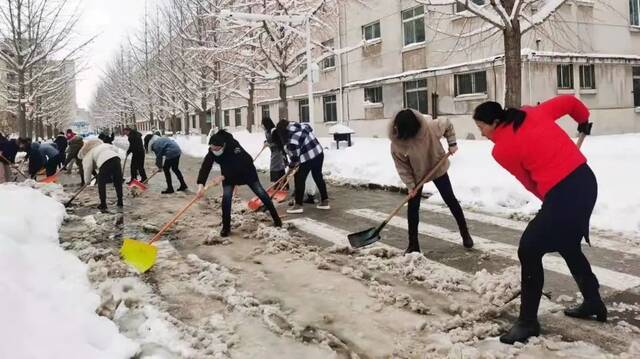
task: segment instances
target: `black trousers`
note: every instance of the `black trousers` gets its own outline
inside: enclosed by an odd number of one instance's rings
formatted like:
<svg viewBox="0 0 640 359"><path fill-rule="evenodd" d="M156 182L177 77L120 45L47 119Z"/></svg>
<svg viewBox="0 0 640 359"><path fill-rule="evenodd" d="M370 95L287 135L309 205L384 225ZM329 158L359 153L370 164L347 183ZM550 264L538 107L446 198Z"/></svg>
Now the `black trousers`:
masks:
<svg viewBox="0 0 640 359"><path fill-rule="evenodd" d="M326 184L323 177L322 170L324 158L324 154L320 154L320 155L311 160L301 164L294 178L295 186L295 201L297 205L302 205L305 191L305 184L307 176L311 173L320 193L321 199L323 201L328 199Z"/></svg>
<svg viewBox="0 0 640 359"><path fill-rule="evenodd" d="M98 189L101 207L106 207L106 184L112 181L117 195L117 201L118 205L122 205L123 194L123 190L122 186L123 182L123 177L120 160L118 157L113 157L105 162L100 168L97 178Z"/></svg>
<svg viewBox="0 0 640 359"><path fill-rule="evenodd" d="M164 163L163 168L164 173L167 184L167 189L173 190L172 180L170 171L172 170L176 176L180 183L183 188L187 186L185 182L182 174L179 169L179 165L180 157L179 155L178 157L170 159L165 159Z"/></svg>
<svg viewBox="0 0 640 359"><path fill-rule="evenodd" d="M583 295L585 301L594 300L600 300L599 291L599 284L596 277L593 273L589 262L581 250L581 242L583 237L588 239L590 217L594 208L597 196L597 184L595 176L587 164L583 164L549 191L545 197L541 209L527 227L521 238L518 250L518 254L521 265L522 304L520 310L520 319L531 320L536 319L544 282L544 275L542 257L547 253L558 252L566 262Z"/></svg>
<svg viewBox="0 0 640 359"><path fill-rule="evenodd" d="M461 234L468 232L466 220L462 209L453 191L451 183L448 174L445 173L442 177L437 178L433 181L440 194L454 217L456 221ZM409 243L409 248L419 250L418 234L419 218L422 188L420 188L417 195L408 202L408 221Z"/></svg>
<svg viewBox="0 0 640 359"><path fill-rule="evenodd" d="M137 179L139 173L143 183L147 178L146 172L144 167L144 163L145 157L144 153L139 154L135 153L132 153L131 166L130 164L131 178L133 179Z"/></svg>
<svg viewBox="0 0 640 359"><path fill-rule="evenodd" d="M59 162L59 156L58 156L48 160L45 165L46 172L46 176L50 176L54 175L57 171L58 166Z"/></svg>

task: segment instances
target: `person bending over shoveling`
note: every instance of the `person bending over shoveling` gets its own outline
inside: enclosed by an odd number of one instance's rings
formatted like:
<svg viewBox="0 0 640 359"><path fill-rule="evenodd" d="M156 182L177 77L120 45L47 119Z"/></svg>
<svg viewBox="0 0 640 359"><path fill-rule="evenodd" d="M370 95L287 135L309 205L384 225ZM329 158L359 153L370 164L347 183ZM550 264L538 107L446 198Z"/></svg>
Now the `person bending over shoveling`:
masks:
<svg viewBox="0 0 640 359"><path fill-rule="evenodd" d="M446 138L449 147L447 152L452 155L457 151L456 135L452 123L447 119L432 120L430 116L425 116L415 110L405 109L396 114L390 126L389 133L391 154L400 178L409 190L408 219L409 245L405 253L420 252L420 248L418 238L419 212L423 187L416 188L416 185L422 181L426 182L433 181L441 196L453 215L456 221L461 234L464 247L473 248L473 240L469 232L462 208L456 198L447 172L450 164L448 160L444 161L435 172L434 169L447 154L440 141L442 137ZM433 178L424 178L433 171Z"/></svg>
<svg viewBox="0 0 640 359"><path fill-rule="evenodd" d="M29 173L34 180L43 166L46 170L46 176L48 177L54 175L57 169L59 158L59 152L53 145L45 143L41 144L33 141L29 138L19 138L18 143L21 151L25 151L27 155L25 158L29 160Z"/></svg>
<svg viewBox="0 0 640 359"><path fill-rule="evenodd" d="M123 206L123 191L122 187L123 181L123 177L120 158L113 145L104 143L100 140L89 140L84 143L77 156L82 160L82 164L84 168L84 182L89 183L95 168L99 169L97 176L97 180L100 203L98 209L104 213L108 213L106 198L106 185L109 181L113 183L117 196L117 206L120 210Z"/></svg>
<svg viewBox="0 0 640 359"><path fill-rule="evenodd" d="M589 111L583 103L573 96L558 96L535 107L524 107L520 109L503 109L500 104L493 102L483 103L475 109L473 119L483 135L495 143L492 154L496 161L519 180L526 189L542 200L542 207L521 236L518 253L521 265L521 304L519 317L509 332L500 337L500 341L508 344L527 341L529 337L540 335L540 326L537 317L544 281L544 275L542 259L546 253L559 252L566 262L585 300L580 306L564 310L565 315L578 318L595 318L604 322L607 318L607 310L600 296L598 281L581 249L581 243L583 236L589 243L589 222L597 198L597 184L595 176L582 153L555 121L567 114L579 123L578 130L581 134L581 138L590 133Z"/></svg>
<svg viewBox="0 0 640 359"><path fill-rule="evenodd" d="M201 198L204 194L204 187L214 162L220 165L221 171L221 176L216 178L216 182L222 182L223 186L222 215L222 229L220 233L220 237L228 237L231 229L231 215L232 199L235 187L239 185L247 185L263 203L270 213L276 227L282 227L282 222L271 199L260 183L252 158L230 134L223 129L210 137L209 143L210 147L199 171L197 196Z"/></svg>
<svg viewBox="0 0 640 359"><path fill-rule="evenodd" d="M188 189L187 185L179 168L179 164L181 155L181 150L178 144L172 140L166 137L161 137L154 134L147 134L144 139L145 149L148 153L149 148L156 154L156 165L159 170L163 170L164 172L167 185L167 189L161 192L163 194L170 194L174 192L170 170L172 170L175 174L180 183L180 187L176 191L185 191ZM163 162L163 157L165 158L164 163Z"/></svg>

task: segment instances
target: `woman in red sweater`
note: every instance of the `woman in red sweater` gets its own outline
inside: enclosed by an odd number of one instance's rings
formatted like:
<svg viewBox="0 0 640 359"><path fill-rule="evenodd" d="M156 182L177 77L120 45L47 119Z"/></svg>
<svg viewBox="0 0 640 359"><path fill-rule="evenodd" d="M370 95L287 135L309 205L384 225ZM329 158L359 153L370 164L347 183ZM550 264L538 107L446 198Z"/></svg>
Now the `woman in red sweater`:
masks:
<svg viewBox="0 0 640 359"><path fill-rule="evenodd" d="M557 252L564 258L584 298L584 302L579 306L565 310L565 315L578 318L593 318L605 322L607 317L607 310L599 294L599 283L581 249L581 243L583 236L589 243L589 221L597 198L597 184L595 176L588 165L586 159L566 133L554 122L567 114L578 123L578 131L585 134L590 133L589 111L581 101L572 96L558 96L535 107L524 107L520 109L503 109L499 103L487 102L477 106L473 117L482 134L495 143L492 154L496 161L518 179L525 188L542 200L542 207L523 233L519 245L518 254L521 265L521 304L519 318L509 332L499 339L504 343L525 342L530 336L539 336L540 330L537 316L544 280L542 258L546 253Z"/></svg>

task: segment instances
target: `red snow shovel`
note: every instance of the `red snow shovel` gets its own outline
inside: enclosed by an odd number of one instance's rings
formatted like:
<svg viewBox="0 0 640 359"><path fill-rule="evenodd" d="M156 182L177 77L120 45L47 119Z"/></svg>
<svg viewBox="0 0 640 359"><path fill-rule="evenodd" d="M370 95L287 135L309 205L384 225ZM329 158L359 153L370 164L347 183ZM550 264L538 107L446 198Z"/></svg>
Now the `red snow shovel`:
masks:
<svg viewBox="0 0 640 359"><path fill-rule="evenodd" d="M59 174L63 171L63 169L59 169L56 173L43 179L38 182L41 183L53 183L57 182Z"/></svg>
<svg viewBox="0 0 640 359"><path fill-rule="evenodd" d="M360 248L374 243L381 239L380 234L382 230L388 223L412 197L407 196L403 202L377 227L373 227L366 230L348 235L348 240L352 247L356 248ZM437 164L424 178L421 182L417 184L415 188L421 188L427 181L427 179L431 178L435 173L446 161L449 158L450 154L448 154L440 160Z"/></svg>
<svg viewBox="0 0 640 359"><path fill-rule="evenodd" d="M284 202L288 198L289 192L285 188L289 181L291 176L295 175L298 169L296 167L290 174L286 174L277 181L270 186L266 191L270 198L278 203ZM262 201L256 196L250 200L247 204L248 208L253 211L259 210L263 205Z"/></svg>
<svg viewBox="0 0 640 359"><path fill-rule="evenodd" d="M141 192L145 192L148 188L147 184L149 180L159 173L161 171L157 170L155 172L151 174L151 176L147 178L144 182L142 182L136 179L132 179L128 185L128 188L133 191L136 190L140 190Z"/></svg>

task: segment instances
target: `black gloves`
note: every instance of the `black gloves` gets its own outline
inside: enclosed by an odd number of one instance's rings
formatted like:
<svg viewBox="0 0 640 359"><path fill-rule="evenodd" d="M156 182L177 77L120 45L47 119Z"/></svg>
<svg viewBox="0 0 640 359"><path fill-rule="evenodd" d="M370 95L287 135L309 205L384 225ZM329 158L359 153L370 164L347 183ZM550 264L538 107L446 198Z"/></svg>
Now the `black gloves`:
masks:
<svg viewBox="0 0 640 359"><path fill-rule="evenodd" d="M590 135L593 124L592 122L586 122L578 125L578 132L586 135Z"/></svg>

